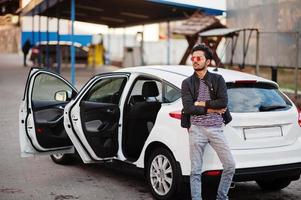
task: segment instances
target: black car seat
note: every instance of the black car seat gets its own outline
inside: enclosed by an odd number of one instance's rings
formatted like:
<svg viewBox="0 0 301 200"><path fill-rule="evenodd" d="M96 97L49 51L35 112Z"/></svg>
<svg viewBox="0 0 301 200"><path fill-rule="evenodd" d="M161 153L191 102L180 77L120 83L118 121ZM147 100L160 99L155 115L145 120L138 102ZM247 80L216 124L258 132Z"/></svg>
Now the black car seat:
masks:
<svg viewBox="0 0 301 200"><path fill-rule="evenodd" d="M128 157L134 158L138 158L145 142L150 132L150 124L154 124L158 113L161 107L161 103L156 100L156 98L159 94L159 91L156 82L152 81L144 82L142 89L142 96L133 96L130 101L131 104L129 112L129 117L126 141L126 153Z"/></svg>

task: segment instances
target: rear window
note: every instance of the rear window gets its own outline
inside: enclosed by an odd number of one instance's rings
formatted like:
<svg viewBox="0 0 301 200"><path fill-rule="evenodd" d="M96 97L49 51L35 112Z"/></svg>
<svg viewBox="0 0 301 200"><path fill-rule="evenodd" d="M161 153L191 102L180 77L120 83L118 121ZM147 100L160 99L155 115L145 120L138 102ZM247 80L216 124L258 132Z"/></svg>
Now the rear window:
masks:
<svg viewBox="0 0 301 200"><path fill-rule="evenodd" d="M288 99L281 93L275 85L268 83L227 83L228 93L228 108L230 112L242 113L249 112L265 112L274 111L285 110L289 109L292 105Z"/></svg>

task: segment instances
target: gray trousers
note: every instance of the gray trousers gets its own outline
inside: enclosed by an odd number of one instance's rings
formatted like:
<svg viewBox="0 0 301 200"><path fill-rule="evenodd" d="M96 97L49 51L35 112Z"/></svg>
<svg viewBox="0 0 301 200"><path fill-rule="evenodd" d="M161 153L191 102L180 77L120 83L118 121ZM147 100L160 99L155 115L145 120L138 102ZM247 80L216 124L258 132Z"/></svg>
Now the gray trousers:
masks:
<svg viewBox="0 0 301 200"><path fill-rule="evenodd" d="M191 166L191 174L190 178L191 192L192 200L202 200L201 191L201 181L203 160L203 156L205 147L209 143L216 152L223 166L223 171L219 185L217 195L217 200L229 200L227 195L235 172L235 163L228 144L224 135L223 131L223 127L219 128L211 128L191 125L189 132L190 150Z"/></svg>

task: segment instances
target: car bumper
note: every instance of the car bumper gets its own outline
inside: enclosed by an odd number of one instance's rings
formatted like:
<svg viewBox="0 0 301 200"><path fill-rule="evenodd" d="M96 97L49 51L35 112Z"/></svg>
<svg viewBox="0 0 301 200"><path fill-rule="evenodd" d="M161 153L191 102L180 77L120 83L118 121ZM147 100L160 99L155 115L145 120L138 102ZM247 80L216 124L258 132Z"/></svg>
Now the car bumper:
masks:
<svg viewBox="0 0 301 200"><path fill-rule="evenodd" d="M242 181L263 180L273 179L282 178L289 178L292 180L297 180L300 178L301 170L301 163L294 163L290 164L278 165L273 166L259 167L254 168L238 169L236 170L235 175L233 180L238 182Z"/></svg>
<svg viewBox="0 0 301 200"><path fill-rule="evenodd" d="M237 182L249 181L260 180L272 180L280 178L283 178L292 180L297 180L300 178L301 170L301 163L291 163L293 164L276 165L272 166L258 167L251 168L237 169L235 170L235 174L232 181ZM211 171L207 171L203 172L202 177L203 181L208 182L214 182L219 181L221 176L219 175L207 175L209 174L207 173Z"/></svg>
<svg viewBox="0 0 301 200"><path fill-rule="evenodd" d="M301 170L301 163L291 163L293 164L276 165L272 166L260 167L251 168L237 169L235 170L235 174L232 181L237 182L249 181L260 180L271 180L281 178L289 179L293 181L298 179L300 178ZM206 171L202 173L202 181L211 183L214 182L218 182L220 179L221 175L209 175L207 174L211 171ZM184 176L184 180L185 182L189 182L189 176Z"/></svg>

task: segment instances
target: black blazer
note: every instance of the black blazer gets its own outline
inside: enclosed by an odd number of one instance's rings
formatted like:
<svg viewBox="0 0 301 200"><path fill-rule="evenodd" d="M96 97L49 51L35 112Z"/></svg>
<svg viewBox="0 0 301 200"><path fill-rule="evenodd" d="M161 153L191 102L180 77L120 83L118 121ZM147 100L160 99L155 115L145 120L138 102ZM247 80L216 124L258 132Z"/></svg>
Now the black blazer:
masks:
<svg viewBox="0 0 301 200"><path fill-rule="evenodd" d="M199 92L199 86L200 82L199 78L195 72L192 76L187 78L182 82L181 91L182 100L183 108L182 114L191 115L203 115L207 114L207 108L215 109L219 109L226 108L228 103L228 99L226 83L221 75L213 73L207 71L203 79L205 83L208 87L210 92L210 98L212 99L205 102L205 107L195 106L194 103L197 99ZM232 119L231 115L228 108L222 116L225 124L228 124ZM189 128L190 126L190 119L189 124L185 125L188 122L182 123L182 127Z"/></svg>

